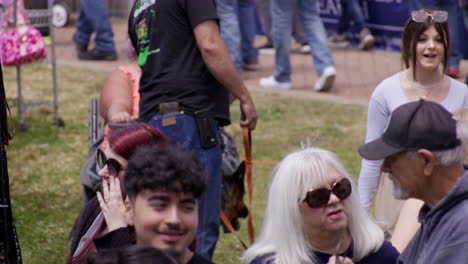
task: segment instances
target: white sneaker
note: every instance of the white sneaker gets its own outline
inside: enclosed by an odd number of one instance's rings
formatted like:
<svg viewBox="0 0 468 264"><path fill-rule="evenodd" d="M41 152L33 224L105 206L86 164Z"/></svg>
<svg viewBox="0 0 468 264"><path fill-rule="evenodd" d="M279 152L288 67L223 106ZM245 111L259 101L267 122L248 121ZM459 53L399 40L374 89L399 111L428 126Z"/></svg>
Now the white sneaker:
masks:
<svg viewBox="0 0 468 264"><path fill-rule="evenodd" d="M260 79L259 83L261 87L268 88L289 89L293 88L292 87L292 83L290 82L279 82L273 77L275 76L271 76L269 77L268 77Z"/></svg>
<svg viewBox="0 0 468 264"><path fill-rule="evenodd" d="M307 44L303 45L302 45L299 50L302 54L303 53L307 54L311 52L311 49L309 45Z"/></svg>
<svg viewBox="0 0 468 264"><path fill-rule="evenodd" d="M360 42L358 46L359 49L363 50L367 50L372 47L375 42L375 38L367 28L364 28L360 33Z"/></svg>
<svg viewBox="0 0 468 264"><path fill-rule="evenodd" d="M315 91L324 92L328 91L333 85L334 80L336 75L336 71L334 67L333 66L329 66L325 68L325 69L314 85L314 89Z"/></svg>

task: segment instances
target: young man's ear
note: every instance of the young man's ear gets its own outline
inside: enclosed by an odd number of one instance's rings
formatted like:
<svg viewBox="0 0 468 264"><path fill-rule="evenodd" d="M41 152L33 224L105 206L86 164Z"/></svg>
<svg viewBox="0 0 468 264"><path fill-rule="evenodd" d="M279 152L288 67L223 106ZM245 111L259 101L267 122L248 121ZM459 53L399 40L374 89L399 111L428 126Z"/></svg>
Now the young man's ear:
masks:
<svg viewBox="0 0 468 264"><path fill-rule="evenodd" d="M125 199L125 215L126 221L129 226L134 226L133 215L133 207L131 202L127 196L127 199Z"/></svg>

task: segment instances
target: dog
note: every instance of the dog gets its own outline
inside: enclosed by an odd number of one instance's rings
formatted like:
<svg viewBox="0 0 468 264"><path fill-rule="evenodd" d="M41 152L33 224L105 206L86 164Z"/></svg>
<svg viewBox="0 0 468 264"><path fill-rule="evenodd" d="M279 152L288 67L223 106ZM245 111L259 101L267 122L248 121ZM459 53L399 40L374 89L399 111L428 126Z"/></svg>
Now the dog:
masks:
<svg viewBox="0 0 468 264"><path fill-rule="evenodd" d="M222 209L229 220L232 226L236 231L240 229L240 225L239 218L247 218L249 211L243 200L245 192L244 177L245 179L245 162L240 160L235 141L224 129L220 129L220 136L223 156L222 163L223 182L222 191ZM230 231L221 220L221 224L225 233L229 233Z"/></svg>

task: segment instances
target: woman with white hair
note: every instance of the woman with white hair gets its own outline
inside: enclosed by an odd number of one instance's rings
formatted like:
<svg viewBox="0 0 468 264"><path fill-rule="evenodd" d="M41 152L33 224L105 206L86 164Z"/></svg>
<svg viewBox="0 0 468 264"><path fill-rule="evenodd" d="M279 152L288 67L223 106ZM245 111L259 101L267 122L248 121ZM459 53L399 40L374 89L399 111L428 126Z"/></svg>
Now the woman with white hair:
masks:
<svg viewBox="0 0 468 264"><path fill-rule="evenodd" d="M361 207L351 178L336 155L329 151L314 147L310 147L288 154L274 170L269 192L261 233L257 240L242 256L243 263L258 264L320 263L335 263L335 256L340 256L341 263L365 263L394 264L399 254L389 241L384 241L384 233L373 221L365 210Z"/></svg>

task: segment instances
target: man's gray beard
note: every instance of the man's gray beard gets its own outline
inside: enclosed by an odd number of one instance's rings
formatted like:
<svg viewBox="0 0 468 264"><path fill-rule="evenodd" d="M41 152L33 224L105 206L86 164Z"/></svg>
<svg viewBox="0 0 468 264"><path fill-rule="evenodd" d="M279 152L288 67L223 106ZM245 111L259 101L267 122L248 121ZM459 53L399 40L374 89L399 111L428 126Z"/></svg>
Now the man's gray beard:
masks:
<svg viewBox="0 0 468 264"><path fill-rule="evenodd" d="M389 173L388 175L389 179L393 182L393 187L392 194L395 199L400 200L406 200L410 198L410 197L407 193L403 191L398 181L393 175Z"/></svg>

